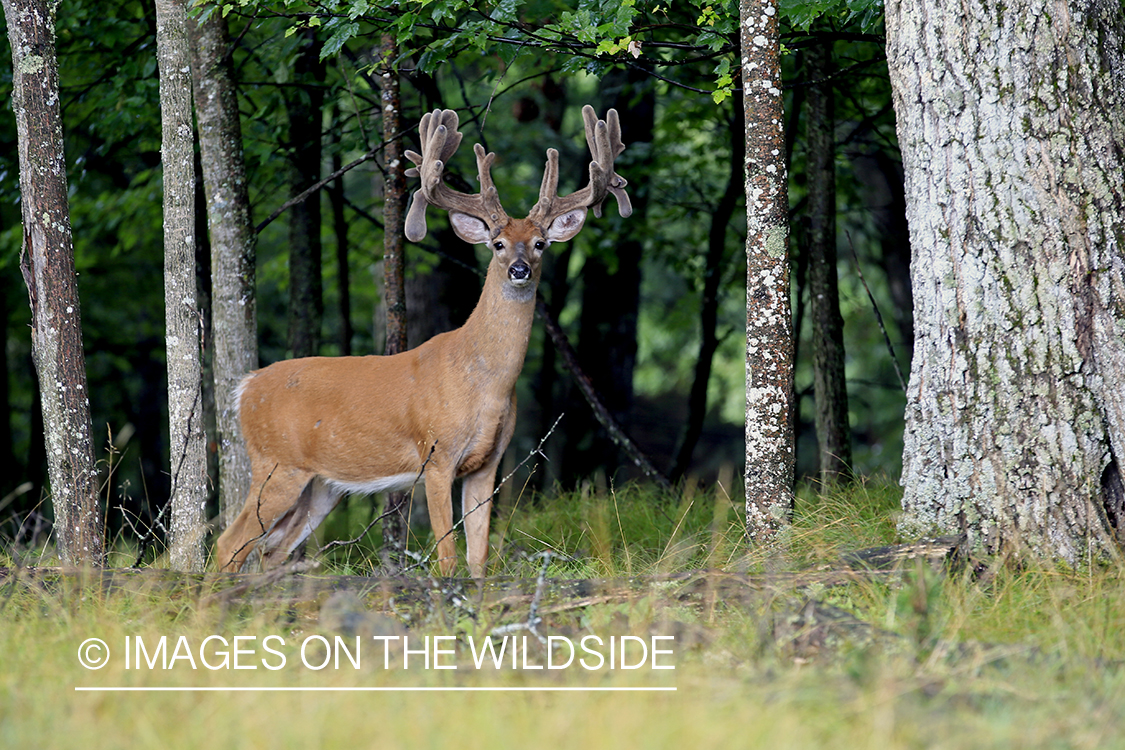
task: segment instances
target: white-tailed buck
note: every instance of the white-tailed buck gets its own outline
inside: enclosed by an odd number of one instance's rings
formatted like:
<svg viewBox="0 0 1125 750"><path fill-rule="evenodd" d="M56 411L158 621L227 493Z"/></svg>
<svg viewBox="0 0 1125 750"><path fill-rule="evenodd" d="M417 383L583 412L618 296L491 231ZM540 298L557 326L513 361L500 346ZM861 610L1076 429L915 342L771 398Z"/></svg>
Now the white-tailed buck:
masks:
<svg viewBox="0 0 1125 750"><path fill-rule="evenodd" d="M448 211L455 233L467 242L488 244L493 253L478 305L462 328L438 335L412 350L391 356L312 357L279 362L247 375L238 388L241 426L252 464L252 484L243 510L217 542L218 563L223 570L238 571L256 547L266 568L281 563L319 525L345 492L371 493L408 488L422 472L441 573L449 575L455 566L451 489L454 478L463 477L462 504L470 573L483 576L487 557L491 502L497 467L513 433L516 415L515 387L528 346L543 251L553 242L570 240L582 229L588 208L600 217L603 201L612 193L624 218L632 213L623 179L613 171L614 160L623 150L617 113L612 108L602 122L588 105L582 110L591 157L588 186L566 197L557 196L558 152L550 148L538 202L525 219L510 219L503 210L489 172L495 155L475 146L481 193L469 196L445 185L443 171L462 140L455 111L426 113L420 123L421 153L405 152L415 166L406 175L422 179L406 218L405 237L417 242L426 236L426 205Z"/></svg>

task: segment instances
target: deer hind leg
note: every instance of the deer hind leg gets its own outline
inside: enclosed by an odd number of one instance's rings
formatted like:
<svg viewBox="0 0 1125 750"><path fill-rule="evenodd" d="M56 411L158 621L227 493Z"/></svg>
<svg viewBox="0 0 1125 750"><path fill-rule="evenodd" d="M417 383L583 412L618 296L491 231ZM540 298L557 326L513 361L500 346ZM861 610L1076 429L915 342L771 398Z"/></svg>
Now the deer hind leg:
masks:
<svg viewBox="0 0 1125 750"><path fill-rule="evenodd" d="M300 544L304 542L338 503L343 492L333 487L320 477L314 477L305 488L297 502L278 518L261 543L263 568L267 569L283 563Z"/></svg>
<svg viewBox="0 0 1125 750"><path fill-rule="evenodd" d="M431 463L425 470L425 485L428 510L431 526L437 546L437 560L442 576L449 576L453 571L456 564L456 538L452 528L452 501L451 494L453 477L450 472Z"/></svg>
<svg viewBox="0 0 1125 750"><path fill-rule="evenodd" d="M312 477L309 473L294 469L286 469L272 465L264 468L255 465L250 491L242 511L220 537L217 543L217 561L220 571L239 572L250 555L273 527L277 519L299 502Z"/></svg>

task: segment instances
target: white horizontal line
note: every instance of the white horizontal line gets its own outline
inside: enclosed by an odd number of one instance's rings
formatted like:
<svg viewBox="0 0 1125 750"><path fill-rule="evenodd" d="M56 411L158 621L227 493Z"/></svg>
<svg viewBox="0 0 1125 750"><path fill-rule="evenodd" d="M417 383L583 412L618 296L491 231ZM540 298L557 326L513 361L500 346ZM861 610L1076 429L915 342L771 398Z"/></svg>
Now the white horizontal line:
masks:
<svg viewBox="0 0 1125 750"><path fill-rule="evenodd" d="M77 686L73 689L77 692L670 692L675 692L677 687L114 687L83 687Z"/></svg>

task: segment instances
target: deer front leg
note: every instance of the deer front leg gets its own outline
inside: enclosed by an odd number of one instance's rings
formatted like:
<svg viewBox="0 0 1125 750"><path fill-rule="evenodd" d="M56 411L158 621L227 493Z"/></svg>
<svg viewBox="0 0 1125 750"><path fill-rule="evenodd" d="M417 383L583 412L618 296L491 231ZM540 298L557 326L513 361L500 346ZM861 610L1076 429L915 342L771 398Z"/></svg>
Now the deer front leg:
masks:
<svg viewBox="0 0 1125 750"><path fill-rule="evenodd" d="M499 461L495 461L477 471L464 477L462 491L462 507L467 547L467 560L471 576L475 578L483 578L487 561L490 524L491 505L495 476Z"/></svg>
<svg viewBox="0 0 1125 750"><path fill-rule="evenodd" d="M456 564L456 538L452 528L452 506L451 491L453 476L442 467L431 464L425 471L425 485L428 510L431 526L437 546L437 560L442 576L451 576Z"/></svg>
<svg viewBox="0 0 1125 750"><path fill-rule="evenodd" d="M481 578L485 575L488 552L491 509L496 473L505 451L514 432L516 417L516 396L513 391L507 412L503 417L502 426L489 463L463 478L462 495L462 508L467 544L467 560L471 575L475 578Z"/></svg>

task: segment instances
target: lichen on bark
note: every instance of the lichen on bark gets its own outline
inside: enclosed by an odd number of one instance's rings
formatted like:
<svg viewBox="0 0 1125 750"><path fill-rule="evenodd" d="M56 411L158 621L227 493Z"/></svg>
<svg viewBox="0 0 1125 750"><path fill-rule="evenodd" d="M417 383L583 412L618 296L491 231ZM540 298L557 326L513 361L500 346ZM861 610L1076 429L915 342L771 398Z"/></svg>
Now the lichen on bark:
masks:
<svg viewBox="0 0 1125 750"><path fill-rule="evenodd" d="M55 42L55 3L38 0L2 0L14 64L12 108L16 116L24 242L19 263L30 295L32 348L41 397L57 550L64 564L101 566L105 560L97 472L94 460L80 312L68 203Z"/></svg>
<svg viewBox="0 0 1125 750"><path fill-rule="evenodd" d="M190 61L184 0L156 0L157 43L162 129L163 204L165 256L164 275L166 326L166 356L168 372L171 491L169 499L169 566L176 570L202 571L204 562L203 547L207 476L203 421L200 320L196 294L194 219L195 189L193 132L192 127Z"/></svg>
<svg viewBox="0 0 1125 750"><path fill-rule="evenodd" d="M743 0L740 6L741 51L746 137L747 262L746 457L745 482L748 537L755 542L770 542L787 521L792 507L794 464L792 424L792 340L789 292L787 180L786 176L777 5L770 0Z"/></svg>
<svg viewBox="0 0 1125 750"><path fill-rule="evenodd" d="M913 4L895 0L887 5L888 58L905 171L911 234L916 340L906 416L902 531L909 534L956 529L987 550L1017 546L1071 562L1118 545L1120 518L1114 518L1112 490L1125 450L1125 317L1119 301L1125 288L1125 72L1121 52L1125 39L1125 10L1116 3L1052 4L1030 0L1002 9L984 2Z"/></svg>
<svg viewBox="0 0 1125 750"><path fill-rule="evenodd" d="M237 96L231 71L232 63L226 22L221 13L212 13L205 21L187 20L191 42L196 113L199 130L200 158L207 197L211 252L212 338L217 426L219 441L219 483L220 517L224 528L234 519L245 501L250 489L250 462L240 431L235 389L242 376L258 366L255 284L255 259L256 237L251 220Z"/></svg>

